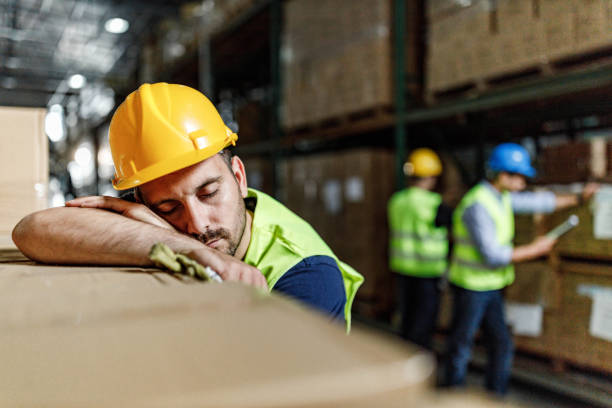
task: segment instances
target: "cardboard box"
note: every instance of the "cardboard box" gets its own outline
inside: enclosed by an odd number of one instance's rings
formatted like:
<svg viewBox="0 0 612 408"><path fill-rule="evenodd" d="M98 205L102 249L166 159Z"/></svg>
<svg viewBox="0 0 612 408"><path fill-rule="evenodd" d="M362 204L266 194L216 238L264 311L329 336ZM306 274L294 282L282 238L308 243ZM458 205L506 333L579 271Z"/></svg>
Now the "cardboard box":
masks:
<svg viewBox="0 0 612 408"><path fill-rule="evenodd" d="M573 1L563 0L539 0L540 19L544 23L545 41L546 48L545 53L546 57L552 59L561 58L570 55L575 52L576 25L575 24L575 5Z"/></svg>
<svg viewBox="0 0 612 408"><path fill-rule="evenodd" d="M0 235L9 235L15 225L24 215L47 207L48 159L48 144L44 129L45 110L37 108L22 108L0 107L0 121L3 131L0 137L0 143L3 147L0 152Z"/></svg>
<svg viewBox="0 0 612 408"><path fill-rule="evenodd" d="M538 181L545 184L564 183L583 182L592 177L600 178L606 175L607 165L609 161L607 144L602 138L596 138L588 141L582 141L570 142L559 145L545 147L538 156Z"/></svg>
<svg viewBox="0 0 612 408"><path fill-rule="evenodd" d="M280 296L264 294L241 284L209 284L179 279L152 269L128 268L77 267L33 265L15 258L16 252L0 252L0 301L1 357L3 362L0 377L4 392L0 393L0 406L169 406L178 407L363 406L364 401L384 401L388 397L418 398L432 380L434 359L402 342L358 329L347 336L343 327Z"/></svg>
<svg viewBox="0 0 612 408"><path fill-rule="evenodd" d="M605 46L612 44L612 37L608 31L606 26L608 17L607 13L609 5L609 1L603 0L581 0L576 2L575 12L576 30L576 52L589 52Z"/></svg>
<svg viewBox="0 0 612 408"><path fill-rule="evenodd" d="M246 157L243 161L245 167L248 187L256 189L265 193L271 196L274 196L273 185L274 167L271 159L266 157Z"/></svg>
<svg viewBox="0 0 612 408"><path fill-rule="evenodd" d="M356 0L349 3L341 0L318 0L309 2L299 1L289 1L284 8L284 25L282 58L283 82L283 124L288 129L319 123L331 119L336 120L347 115L391 105L393 98L392 88L391 1L376 1ZM417 73L416 48L412 47L407 56L407 74L414 77ZM408 24L409 29L418 32L414 24ZM416 12L410 14L416 19Z"/></svg>
<svg viewBox="0 0 612 408"><path fill-rule="evenodd" d="M354 149L346 151L292 158L285 161L286 175L282 185L285 190L286 205L310 223L341 260L352 266L365 277L365 281L357 293L357 303L363 301L368 303L368 310L377 310L376 314L390 313L394 296L392 284L392 275L388 268L388 233L386 205L394 189L393 156L391 152L380 149Z"/></svg>
<svg viewBox="0 0 612 408"><path fill-rule="evenodd" d="M603 372L612 373L612 337L606 339L593 334L591 329L601 329L591 327L595 305L594 299L598 292L603 293L604 298L610 299L612 295L612 266L564 261L561 265L561 271L563 275L562 298L558 322L558 350L561 357L565 360L581 366L595 369ZM608 336L612 336L608 326L607 331Z"/></svg>
<svg viewBox="0 0 612 408"><path fill-rule="evenodd" d="M554 213L549 216L548 224L554 226L559 224L567 219L571 214L575 214L579 217L580 221L578 226L561 237L555 247L556 252L562 256L567 256L585 259L606 260L612 260L612 240L608 239L596 239L594 235L593 221L594 217L591 207L588 203L578 208L572 208Z"/></svg>

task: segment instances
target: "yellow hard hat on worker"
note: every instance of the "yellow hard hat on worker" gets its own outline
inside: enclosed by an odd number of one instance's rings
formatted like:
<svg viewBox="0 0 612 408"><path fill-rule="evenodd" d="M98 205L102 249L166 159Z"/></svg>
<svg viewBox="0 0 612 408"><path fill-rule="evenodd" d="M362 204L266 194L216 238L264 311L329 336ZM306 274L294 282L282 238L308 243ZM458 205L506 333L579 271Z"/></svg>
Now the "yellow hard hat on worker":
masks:
<svg viewBox="0 0 612 408"><path fill-rule="evenodd" d="M415 177L432 177L439 176L442 171L442 164L438 155L432 150L428 148L418 148L411 153L403 167L405 175Z"/></svg>
<svg viewBox="0 0 612 408"><path fill-rule="evenodd" d="M197 163L214 155L230 145L235 145L238 136L227 127L209 99L197 90L182 85L161 83L143 85L129 95L116 111L110 123L109 140L116 172L113 182L114 189L121 190L132 188Z"/></svg>

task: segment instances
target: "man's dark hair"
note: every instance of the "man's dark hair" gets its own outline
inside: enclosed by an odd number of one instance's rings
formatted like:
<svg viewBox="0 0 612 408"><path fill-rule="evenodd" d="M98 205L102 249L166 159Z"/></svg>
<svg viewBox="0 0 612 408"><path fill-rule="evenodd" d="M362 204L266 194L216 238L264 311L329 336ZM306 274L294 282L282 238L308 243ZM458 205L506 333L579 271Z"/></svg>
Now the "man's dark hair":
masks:
<svg viewBox="0 0 612 408"><path fill-rule="evenodd" d="M229 169L232 170L231 164L232 158L235 154L233 151L233 149L228 147L221 150L218 154L221 155Z"/></svg>

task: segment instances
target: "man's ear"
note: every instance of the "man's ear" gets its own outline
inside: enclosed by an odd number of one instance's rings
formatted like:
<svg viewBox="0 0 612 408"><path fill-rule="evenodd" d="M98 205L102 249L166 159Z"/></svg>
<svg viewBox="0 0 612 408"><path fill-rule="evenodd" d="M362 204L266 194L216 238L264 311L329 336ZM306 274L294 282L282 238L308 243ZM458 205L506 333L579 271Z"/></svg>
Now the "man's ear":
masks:
<svg viewBox="0 0 612 408"><path fill-rule="evenodd" d="M246 175L246 171L243 163L238 156L233 156L231 162L231 168L234 176L237 182L243 198L247 197L248 191L247 180Z"/></svg>

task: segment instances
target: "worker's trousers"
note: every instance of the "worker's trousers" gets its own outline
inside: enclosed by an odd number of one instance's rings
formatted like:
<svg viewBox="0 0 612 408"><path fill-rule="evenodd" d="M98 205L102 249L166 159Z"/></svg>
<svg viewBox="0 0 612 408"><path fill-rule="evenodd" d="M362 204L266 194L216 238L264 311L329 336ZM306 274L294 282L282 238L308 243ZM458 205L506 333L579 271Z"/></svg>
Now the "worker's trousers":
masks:
<svg viewBox="0 0 612 408"><path fill-rule="evenodd" d="M488 390L500 395L505 394L510 375L513 355L513 346L511 334L506 324L504 309L504 302L502 290L484 291L473 291L453 286L453 316L447 349L445 379L445 385L449 386L464 385L466 373L471 354L471 350L475 336L480 326L483 330L483 338L487 351L488 362L485 377L485 385Z"/></svg>
<svg viewBox="0 0 612 408"><path fill-rule="evenodd" d="M421 278L398 274L398 304L401 315L401 334L403 338L427 349L431 349L431 342L433 333L435 329L439 306L439 293L438 284L439 278Z"/></svg>

